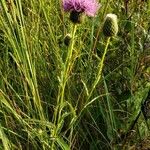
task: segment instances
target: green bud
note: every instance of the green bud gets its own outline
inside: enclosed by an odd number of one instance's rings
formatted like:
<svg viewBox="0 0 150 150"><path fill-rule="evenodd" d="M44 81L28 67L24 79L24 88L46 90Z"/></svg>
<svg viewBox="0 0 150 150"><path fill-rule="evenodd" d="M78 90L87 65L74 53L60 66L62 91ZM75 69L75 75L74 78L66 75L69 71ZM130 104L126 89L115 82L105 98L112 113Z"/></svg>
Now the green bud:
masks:
<svg viewBox="0 0 150 150"><path fill-rule="evenodd" d="M115 36L118 32L118 27L117 16L114 14L107 14L105 20L103 27L103 33L106 37L110 37Z"/></svg>
<svg viewBox="0 0 150 150"><path fill-rule="evenodd" d="M67 34L64 39L64 44L67 46L69 46L71 39L71 35L69 34Z"/></svg>

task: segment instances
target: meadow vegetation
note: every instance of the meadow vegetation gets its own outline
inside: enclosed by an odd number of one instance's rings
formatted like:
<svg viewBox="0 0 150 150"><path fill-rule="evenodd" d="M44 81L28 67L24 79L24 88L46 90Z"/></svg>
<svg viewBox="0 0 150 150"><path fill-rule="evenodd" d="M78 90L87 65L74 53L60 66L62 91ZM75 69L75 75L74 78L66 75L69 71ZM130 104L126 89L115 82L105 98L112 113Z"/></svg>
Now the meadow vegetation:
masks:
<svg viewBox="0 0 150 150"><path fill-rule="evenodd" d="M150 80L150 0L99 0L101 6L97 13L96 17L85 17L83 22L75 27L73 23L69 20L69 13L64 12L62 5L62 0L0 0L0 150L86 150L141 150L150 148ZM109 44L102 31L105 18L108 13L117 14L119 30L117 35L110 38ZM64 42L65 38L69 33L72 39L70 44ZM103 61L104 52L107 47L107 52ZM100 66L102 67L100 72Z"/></svg>

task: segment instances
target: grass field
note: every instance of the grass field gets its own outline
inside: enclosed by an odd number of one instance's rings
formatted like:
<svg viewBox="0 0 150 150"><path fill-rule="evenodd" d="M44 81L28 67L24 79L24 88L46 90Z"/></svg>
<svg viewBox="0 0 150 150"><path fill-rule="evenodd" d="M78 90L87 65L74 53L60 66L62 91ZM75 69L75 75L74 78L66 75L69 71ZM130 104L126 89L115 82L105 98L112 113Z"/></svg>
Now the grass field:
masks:
<svg viewBox="0 0 150 150"><path fill-rule="evenodd" d="M150 67L150 0L99 0L101 5L95 17L91 17L85 16L83 22L77 25L71 22L69 18L69 13L65 12L62 6L62 0L0 0L0 150L146 150L150 149ZM116 14L118 18L118 24L119 28L116 36L108 38L103 34L103 27L106 15L110 13Z"/></svg>

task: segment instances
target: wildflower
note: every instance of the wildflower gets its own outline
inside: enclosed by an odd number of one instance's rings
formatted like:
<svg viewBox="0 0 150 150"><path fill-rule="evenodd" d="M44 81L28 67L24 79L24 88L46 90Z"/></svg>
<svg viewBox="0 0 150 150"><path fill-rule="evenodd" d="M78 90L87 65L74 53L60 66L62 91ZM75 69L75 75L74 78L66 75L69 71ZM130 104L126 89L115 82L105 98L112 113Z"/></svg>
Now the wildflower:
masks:
<svg viewBox="0 0 150 150"><path fill-rule="evenodd" d="M83 14L88 15L86 16L94 17L96 14L100 6L100 4L95 0L63 0L63 5L64 11L69 12L70 12L70 20L74 23L81 23L82 21Z"/></svg>
<svg viewBox="0 0 150 150"><path fill-rule="evenodd" d="M105 21L103 27L103 34L108 37L115 36L118 32L118 27L117 16L114 14L107 14L106 19L105 17Z"/></svg>

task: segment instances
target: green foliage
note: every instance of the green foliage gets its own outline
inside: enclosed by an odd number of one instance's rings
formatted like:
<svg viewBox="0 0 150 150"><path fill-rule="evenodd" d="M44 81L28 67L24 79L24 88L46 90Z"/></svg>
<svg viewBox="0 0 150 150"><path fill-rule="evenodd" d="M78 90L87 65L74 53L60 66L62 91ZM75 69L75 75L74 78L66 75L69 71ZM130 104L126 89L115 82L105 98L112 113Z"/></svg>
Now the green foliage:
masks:
<svg viewBox="0 0 150 150"><path fill-rule="evenodd" d="M149 101L150 79L150 15L150 2L145 0L133 1L121 1L101 0L102 6L95 18L85 18L83 23L73 28L72 24L69 20L69 14L64 13L61 5L61 1L53 0L1 0L0 3L0 150L27 150L32 149L37 150L58 149L67 150L90 149L88 150L130 149L130 147L135 147L141 143L143 139L148 139L150 126L149 118L145 118L141 108L146 100ZM112 12L118 16L119 24L118 35L107 40L102 31L105 15ZM65 46L64 39L67 34L71 34L70 44Z"/></svg>

